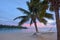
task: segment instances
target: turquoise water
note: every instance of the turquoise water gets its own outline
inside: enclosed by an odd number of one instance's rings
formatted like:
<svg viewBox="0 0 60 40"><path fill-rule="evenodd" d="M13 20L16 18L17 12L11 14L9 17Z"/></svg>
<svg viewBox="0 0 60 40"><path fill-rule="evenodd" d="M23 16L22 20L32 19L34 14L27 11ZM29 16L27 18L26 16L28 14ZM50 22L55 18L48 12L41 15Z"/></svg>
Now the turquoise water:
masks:
<svg viewBox="0 0 60 40"><path fill-rule="evenodd" d="M5 29L0 29L0 33L8 33L19 32L35 32L35 28L31 28L25 29L7 29L3 28ZM47 32L48 31L57 32L56 27L51 27L53 28L38 28L39 32Z"/></svg>

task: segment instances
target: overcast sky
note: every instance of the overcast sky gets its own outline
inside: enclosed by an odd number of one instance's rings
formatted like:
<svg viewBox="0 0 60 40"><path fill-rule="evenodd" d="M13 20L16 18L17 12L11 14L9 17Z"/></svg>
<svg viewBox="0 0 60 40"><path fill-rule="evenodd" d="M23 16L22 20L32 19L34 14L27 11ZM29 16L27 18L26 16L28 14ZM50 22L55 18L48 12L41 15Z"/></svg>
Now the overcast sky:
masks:
<svg viewBox="0 0 60 40"><path fill-rule="evenodd" d="M23 15L22 12L21 12L15 8L19 7L23 8L27 10L29 10L27 8L26 1L29 1L27 0L0 0L0 24L8 24L9 25L13 24L14 25L18 25L16 24L20 21L19 20L13 21L14 18L18 16ZM55 24L55 21L51 20L48 20L49 23L54 24ZM47 12L49 12L48 10ZM52 12L52 14L53 14L53 13Z"/></svg>

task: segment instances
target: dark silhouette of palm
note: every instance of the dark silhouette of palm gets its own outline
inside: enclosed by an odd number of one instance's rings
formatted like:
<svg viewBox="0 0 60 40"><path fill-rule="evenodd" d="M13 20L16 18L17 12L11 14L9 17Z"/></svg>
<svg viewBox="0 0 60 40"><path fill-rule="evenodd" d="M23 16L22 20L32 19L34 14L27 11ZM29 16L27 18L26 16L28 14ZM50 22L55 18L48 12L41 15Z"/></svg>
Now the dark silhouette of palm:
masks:
<svg viewBox="0 0 60 40"><path fill-rule="evenodd" d="M46 13L46 9L48 8L48 3L44 2L45 1L41 2L38 0L33 1L35 0L31 0L29 3L28 1L26 2L29 10L26 10L22 8L16 8L21 11L25 14L27 15L23 16L20 16L15 18L14 20L22 18L22 19L19 23L19 25L21 25L26 22L30 20L28 19L31 19L30 24L30 26L33 22L34 23L37 34L38 32L38 27L37 29L36 19L40 20L39 21L44 23L45 24L48 22L44 19L46 18L53 19L53 18L52 14ZM43 6L43 4L44 4L44 5ZM45 7L44 8L44 6L45 6Z"/></svg>
<svg viewBox="0 0 60 40"><path fill-rule="evenodd" d="M49 10L50 8L50 11L54 11L55 13L56 20L57 32L57 40L60 40L60 24L59 13L60 4L60 0L45 0L49 3L50 3L49 7L50 6Z"/></svg>

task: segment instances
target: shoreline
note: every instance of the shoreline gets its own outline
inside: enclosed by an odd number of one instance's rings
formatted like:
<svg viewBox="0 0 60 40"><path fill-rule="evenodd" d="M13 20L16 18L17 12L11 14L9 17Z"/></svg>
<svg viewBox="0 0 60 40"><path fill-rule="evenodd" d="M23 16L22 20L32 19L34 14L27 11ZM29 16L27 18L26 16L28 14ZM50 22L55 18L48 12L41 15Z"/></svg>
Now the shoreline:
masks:
<svg viewBox="0 0 60 40"><path fill-rule="evenodd" d="M0 40L57 40L57 33L55 32L39 32L37 36L35 34L34 36L32 32L23 32L25 33L21 32L17 32L13 33L15 32L12 33L0 34Z"/></svg>

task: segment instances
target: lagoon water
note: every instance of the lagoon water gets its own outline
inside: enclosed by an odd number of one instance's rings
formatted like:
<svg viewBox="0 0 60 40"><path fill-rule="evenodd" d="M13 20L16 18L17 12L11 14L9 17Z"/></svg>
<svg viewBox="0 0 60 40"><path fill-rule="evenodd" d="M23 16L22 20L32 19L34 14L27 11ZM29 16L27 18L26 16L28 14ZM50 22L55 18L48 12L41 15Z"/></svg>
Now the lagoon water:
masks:
<svg viewBox="0 0 60 40"><path fill-rule="evenodd" d="M0 29L0 33L9 33L20 32L24 32L22 33L29 32L35 32L35 28L31 27L32 28L24 29L9 29L3 28L5 29ZM51 27L53 28L44 27L46 28L38 28L39 32L57 32L57 31L56 27Z"/></svg>

